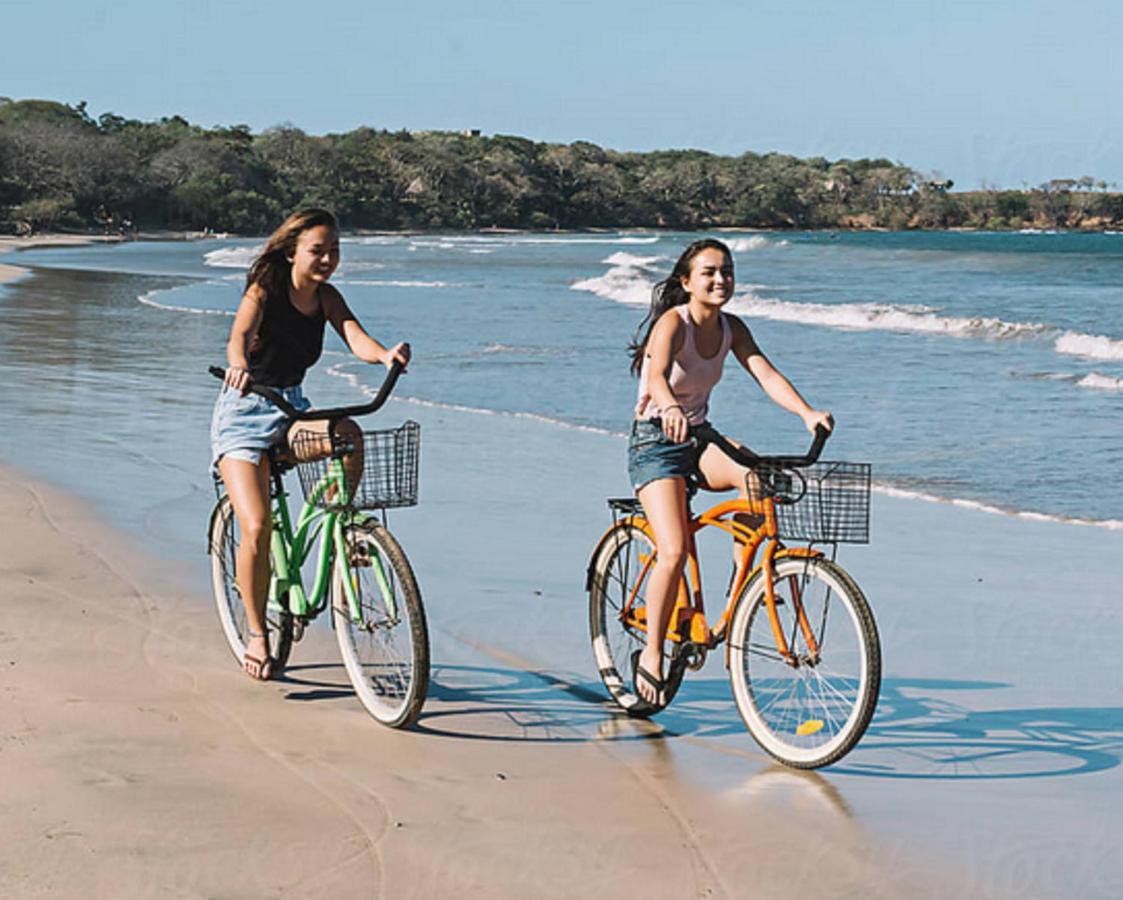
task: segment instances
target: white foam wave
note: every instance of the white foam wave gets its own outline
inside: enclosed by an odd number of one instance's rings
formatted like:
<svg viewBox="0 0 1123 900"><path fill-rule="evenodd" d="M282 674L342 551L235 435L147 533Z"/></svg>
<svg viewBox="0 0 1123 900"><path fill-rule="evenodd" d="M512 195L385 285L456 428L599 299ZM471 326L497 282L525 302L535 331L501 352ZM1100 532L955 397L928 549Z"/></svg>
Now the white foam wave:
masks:
<svg viewBox="0 0 1123 900"><path fill-rule="evenodd" d="M669 261L667 257L659 255L653 256L640 256L623 251L617 251L602 261L606 264L616 267L626 267L641 270L658 271L660 264Z"/></svg>
<svg viewBox="0 0 1123 900"><path fill-rule="evenodd" d="M354 242L363 245L390 245L401 242L406 236L394 235L379 235L377 236L368 236L352 239L344 239L345 242Z"/></svg>
<svg viewBox="0 0 1123 900"><path fill-rule="evenodd" d="M171 293L176 289L170 290L154 290L138 296L137 300L142 304L162 310L200 315L218 315L230 317L235 316L235 311L209 308L199 308L163 303L155 299L156 295Z"/></svg>
<svg viewBox="0 0 1123 900"><path fill-rule="evenodd" d="M871 489L887 496L903 499L945 504L991 514L1031 521L1046 522L1104 528L1113 531L1123 531L1123 520L1111 519L1100 520L1031 511L1011 510L978 501L954 498L949 498L914 490L900 488L892 485L875 483Z"/></svg>
<svg viewBox="0 0 1123 900"><path fill-rule="evenodd" d="M526 345L512 345L499 342L488 343L479 353L486 356L499 355L512 355L538 357L565 358L574 356L577 351L571 347L542 346Z"/></svg>
<svg viewBox="0 0 1123 900"><path fill-rule="evenodd" d="M637 277L635 270L629 267L615 267L604 275L578 281L571 285L571 290L588 291L602 297L630 305L647 306L650 302L653 283L649 278Z"/></svg>
<svg viewBox="0 0 1123 900"><path fill-rule="evenodd" d="M791 244L786 238L775 242L761 235L754 235L746 238L731 238L723 242L735 253L750 252L773 246L780 247L786 247Z"/></svg>
<svg viewBox="0 0 1123 900"><path fill-rule="evenodd" d="M513 234L461 235L444 235L428 237L410 237L409 241L412 247L436 247L440 249L451 249L469 245L500 246L539 245L649 245L660 241L660 235L573 235Z"/></svg>
<svg viewBox="0 0 1123 900"><path fill-rule="evenodd" d="M658 264L667 258L659 256L637 256L620 250L602 261L611 266L604 275L577 281L571 285L571 290L587 291L602 297L630 305L647 306L650 302L654 282L648 275L656 271Z"/></svg>
<svg viewBox="0 0 1123 900"><path fill-rule="evenodd" d="M462 287L467 286L440 281L385 280L351 279L342 279L335 282L339 284L366 286L398 287L415 288L435 288Z"/></svg>
<svg viewBox="0 0 1123 900"><path fill-rule="evenodd" d="M936 308L920 305L901 305L874 303L826 304L802 303L757 297L751 294L736 294L728 309L732 312L773 320L859 331L874 330L921 334L934 334L960 338L982 338L999 340L1038 335L1055 331L1053 327L1041 323L1004 321L993 317L959 317L938 315Z"/></svg>
<svg viewBox="0 0 1123 900"><path fill-rule="evenodd" d="M429 408L460 412L476 415L527 420L568 430L625 438L625 433L594 426L584 425L534 413L517 411L504 411L430 400L422 398L397 395L391 397L391 401ZM372 398L377 395L377 389L364 383L353 373L346 370L348 365L340 363L325 370L327 374L344 379L365 396Z"/></svg>
<svg viewBox="0 0 1123 900"><path fill-rule="evenodd" d="M221 248L204 253L204 264L212 267L248 269L264 247L263 245L251 247L237 247Z"/></svg>
<svg viewBox="0 0 1123 900"><path fill-rule="evenodd" d="M1057 352L1072 355L1101 360L1123 360L1123 340L1116 339L1101 335L1091 335L1068 331L1059 336L1055 342L1054 347Z"/></svg>
<svg viewBox="0 0 1123 900"><path fill-rule="evenodd" d="M1080 387L1113 392L1123 392L1123 379L1092 372L1082 378L1077 383Z"/></svg>

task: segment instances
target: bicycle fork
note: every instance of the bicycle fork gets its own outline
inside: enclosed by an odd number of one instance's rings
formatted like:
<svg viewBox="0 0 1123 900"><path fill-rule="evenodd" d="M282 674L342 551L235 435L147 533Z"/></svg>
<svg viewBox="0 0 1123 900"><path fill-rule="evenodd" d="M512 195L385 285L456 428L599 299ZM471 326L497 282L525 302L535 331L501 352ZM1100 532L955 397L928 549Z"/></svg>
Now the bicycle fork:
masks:
<svg viewBox="0 0 1123 900"><path fill-rule="evenodd" d="M358 561L352 559L346 541L341 521L337 519L333 527L333 542L338 549L337 556L337 563L340 567L340 577L352 622L357 624L362 623L363 619L358 587L358 568L369 567L385 604L389 621L393 624L398 623L398 611L395 597L380 554L374 550Z"/></svg>

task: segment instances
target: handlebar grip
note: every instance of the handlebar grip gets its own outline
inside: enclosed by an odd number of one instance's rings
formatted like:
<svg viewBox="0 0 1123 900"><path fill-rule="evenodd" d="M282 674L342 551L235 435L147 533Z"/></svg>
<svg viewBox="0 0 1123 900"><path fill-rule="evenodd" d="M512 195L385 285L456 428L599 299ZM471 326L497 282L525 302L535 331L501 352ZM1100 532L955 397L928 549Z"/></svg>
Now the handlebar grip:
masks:
<svg viewBox="0 0 1123 900"><path fill-rule="evenodd" d="M807 455L807 459L808 463L813 463L817 461L827 440L830 436L831 432L821 425L817 425L815 431L814 438L810 449Z"/></svg>

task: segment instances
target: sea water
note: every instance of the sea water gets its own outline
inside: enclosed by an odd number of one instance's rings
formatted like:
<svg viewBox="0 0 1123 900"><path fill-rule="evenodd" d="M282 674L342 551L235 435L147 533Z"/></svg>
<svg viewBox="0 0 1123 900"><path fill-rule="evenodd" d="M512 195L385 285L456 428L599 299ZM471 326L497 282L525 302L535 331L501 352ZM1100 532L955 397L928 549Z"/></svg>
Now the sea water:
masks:
<svg viewBox="0 0 1123 900"><path fill-rule="evenodd" d="M814 406L832 411L838 424L825 456L872 463L877 489L932 502L958 502L1006 514L1074 520L1105 528L1123 527L1123 234L848 233L724 233L735 255L737 288L726 310L743 318L764 352ZM216 385L204 369L224 362L224 345L258 239L149 243L27 251L4 259L34 269L31 277L0 287L0 366L7 384L9 428L0 440L0 457L93 497L143 529L143 515L129 506L152 480L177 484L184 497L208 490L207 425ZM564 428L625 434L637 387L628 373L627 347L649 304L652 285L667 274L693 233L346 236L335 283L368 331L386 343L410 340L415 360L397 394L408 402L490 416L528 417ZM731 357L711 404L711 421L760 452L797 452L809 443L801 422L772 403ZM306 387L321 404L355 401L381 381L383 370L354 361L334 334ZM628 490L621 440L620 491ZM566 466L563 456L542 465Z"/></svg>

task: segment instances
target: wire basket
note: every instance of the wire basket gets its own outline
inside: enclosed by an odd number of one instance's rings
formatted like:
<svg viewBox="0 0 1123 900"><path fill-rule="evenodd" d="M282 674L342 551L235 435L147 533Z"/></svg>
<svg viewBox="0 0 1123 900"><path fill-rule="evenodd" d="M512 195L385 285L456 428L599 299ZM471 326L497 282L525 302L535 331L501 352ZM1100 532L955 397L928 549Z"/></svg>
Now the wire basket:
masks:
<svg viewBox="0 0 1123 900"><path fill-rule="evenodd" d="M780 480L785 480L784 489L776 493L775 510L779 537L790 540L835 543L869 543L869 527L871 467L865 463L833 462L820 461L810 466L784 469Z"/></svg>
<svg viewBox="0 0 1123 900"><path fill-rule="evenodd" d="M420 438L420 424L411 420L394 429L362 432L363 464L362 476L347 507L359 509L391 508L417 505ZM324 490L325 480L332 458L326 454L319 458L298 462L296 467L306 501L328 509L340 508L344 505L338 491ZM321 436L301 435L294 442L294 450L299 457L322 455L325 442Z"/></svg>

